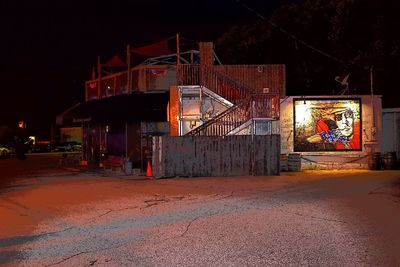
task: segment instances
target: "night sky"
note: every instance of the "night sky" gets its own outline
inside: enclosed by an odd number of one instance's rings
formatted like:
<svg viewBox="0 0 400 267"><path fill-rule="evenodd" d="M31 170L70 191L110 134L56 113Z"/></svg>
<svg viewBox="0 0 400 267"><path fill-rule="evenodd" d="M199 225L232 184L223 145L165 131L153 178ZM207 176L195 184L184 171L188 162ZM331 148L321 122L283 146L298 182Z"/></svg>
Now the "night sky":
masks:
<svg viewBox="0 0 400 267"><path fill-rule="evenodd" d="M3 1L0 5L1 12L0 21L1 40L0 45L0 125L16 125L18 120L25 120L31 129L38 129L43 133L49 133L56 116L69 107L84 100L84 81L89 79L98 55L106 59L118 53L122 54L128 43L133 47L137 47L172 36L179 32L182 37L198 41L214 41L225 31L236 24L255 20L256 16L241 6L236 0L167 1L146 0L142 1L103 1L84 0L79 1ZM246 0L245 2L266 16L281 5L290 1L268 1Z"/></svg>

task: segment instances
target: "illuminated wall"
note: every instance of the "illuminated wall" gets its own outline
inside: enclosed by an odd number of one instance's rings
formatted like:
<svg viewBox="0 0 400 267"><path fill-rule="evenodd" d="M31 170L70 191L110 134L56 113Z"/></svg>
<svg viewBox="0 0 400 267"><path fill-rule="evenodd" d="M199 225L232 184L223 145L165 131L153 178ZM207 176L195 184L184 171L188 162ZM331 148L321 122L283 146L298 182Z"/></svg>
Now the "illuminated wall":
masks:
<svg viewBox="0 0 400 267"><path fill-rule="evenodd" d="M280 108L280 116L281 154L297 153L301 154L301 159L302 169L350 169L359 168L363 169L368 168L368 155L372 152L380 152L380 148L382 141L382 104L380 95L340 95L334 96L310 96L306 97L298 96L291 96L281 99ZM343 118L351 117L351 112L344 113L347 108L351 108L353 113L353 136L349 135L348 140L341 138L342 142L332 142L333 138L340 136L333 134L324 134L326 139L325 143L321 143L322 136L315 136L336 127L334 123L326 120L330 118L337 124L336 120L342 119L336 129L346 124ZM318 123L319 120L326 121Z"/></svg>
<svg viewBox="0 0 400 267"><path fill-rule="evenodd" d="M294 152L301 152L324 151L357 151L361 150L361 98L343 99L318 99L296 98L293 99L294 129Z"/></svg>
<svg viewBox="0 0 400 267"><path fill-rule="evenodd" d="M78 143L82 143L82 128L80 127L62 127L64 128L60 128L61 140L59 141L64 142L69 142L74 141Z"/></svg>

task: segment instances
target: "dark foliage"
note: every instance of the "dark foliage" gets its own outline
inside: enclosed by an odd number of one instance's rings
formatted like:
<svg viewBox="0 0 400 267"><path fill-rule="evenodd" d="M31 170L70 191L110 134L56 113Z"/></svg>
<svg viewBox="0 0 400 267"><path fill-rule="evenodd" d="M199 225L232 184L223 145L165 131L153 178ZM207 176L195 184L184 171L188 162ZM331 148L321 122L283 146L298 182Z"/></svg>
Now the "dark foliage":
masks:
<svg viewBox="0 0 400 267"><path fill-rule="evenodd" d="M383 95L384 107L398 106L395 96L400 79L400 36L398 32L400 24L400 17L397 12L400 8L400 2L392 0L339 0L335 1L319 0L308 0L298 4L292 4L281 7L270 16L252 24L242 25L237 25L223 35L217 42L217 53L224 64L266 64L281 63L286 64L287 78L287 95L308 95L339 94L343 88L334 78L349 73L349 88L351 94L370 94L370 69L373 65L374 93Z"/></svg>

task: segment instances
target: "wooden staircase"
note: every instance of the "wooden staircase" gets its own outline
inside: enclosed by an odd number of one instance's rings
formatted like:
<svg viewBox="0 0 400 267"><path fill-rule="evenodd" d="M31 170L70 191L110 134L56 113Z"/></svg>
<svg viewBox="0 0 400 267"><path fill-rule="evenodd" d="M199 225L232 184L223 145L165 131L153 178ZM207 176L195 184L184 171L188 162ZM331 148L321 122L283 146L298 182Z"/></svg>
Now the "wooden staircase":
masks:
<svg viewBox="0 0 400 267"><path fill-rule="evenodd" d="M249 88L237 81L233 79L226 74L221 72L217 72L211 65L179 65L177 69L178 75L178 85L200 85L210 90L234 104L234 105L212 118L208 120L198 127L187 133L186 135L199 136L225 136L236 128L245 123L253 118L258 117L270 116L273 114L266 114L269 108L265 106L272 101L268 101L269 94L256 94L254 89Z"/></svg>

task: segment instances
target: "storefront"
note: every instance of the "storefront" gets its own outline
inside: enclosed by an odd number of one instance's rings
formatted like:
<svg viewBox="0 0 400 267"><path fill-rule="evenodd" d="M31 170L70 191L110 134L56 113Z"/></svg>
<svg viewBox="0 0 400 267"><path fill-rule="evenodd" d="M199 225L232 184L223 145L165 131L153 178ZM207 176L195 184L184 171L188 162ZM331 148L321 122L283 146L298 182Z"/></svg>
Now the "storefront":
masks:
<svg viewBox="0 0 400 267"><path fill-rule="evenodd" d="M148 156L144 151L148 151L148 140L154 135L161 135L169 133L167 118L167 109L169 97L169 93L136 93L134 94L116 96L99 100L86 102L75 107L62 115L62 121L64 126L69 125L81 125L83 131L82 156L83 160L89 167L96 168L101 166L103 160L112 157L121 162L128 160L132 163L133 168L143 169L143 164Z"/></svg>

